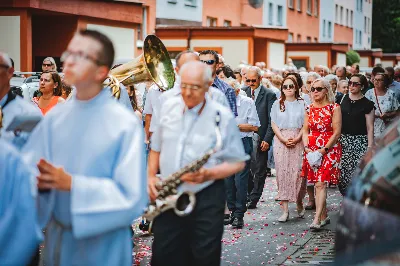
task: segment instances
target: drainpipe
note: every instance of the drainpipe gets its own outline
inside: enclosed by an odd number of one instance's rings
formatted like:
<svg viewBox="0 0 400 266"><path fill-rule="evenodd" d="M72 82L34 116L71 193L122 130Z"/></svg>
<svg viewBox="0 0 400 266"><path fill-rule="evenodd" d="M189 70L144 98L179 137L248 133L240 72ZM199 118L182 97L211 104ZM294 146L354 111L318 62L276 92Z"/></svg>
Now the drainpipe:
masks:
<svg viewBox="0 0 400 266"><path fill-rule="evenodd" d="M191 36L192 38L191 34L192 34L190 27L188 30L187 28L187 36L188 34L187 43L187 50L190 50L191 44Z"/></svg>

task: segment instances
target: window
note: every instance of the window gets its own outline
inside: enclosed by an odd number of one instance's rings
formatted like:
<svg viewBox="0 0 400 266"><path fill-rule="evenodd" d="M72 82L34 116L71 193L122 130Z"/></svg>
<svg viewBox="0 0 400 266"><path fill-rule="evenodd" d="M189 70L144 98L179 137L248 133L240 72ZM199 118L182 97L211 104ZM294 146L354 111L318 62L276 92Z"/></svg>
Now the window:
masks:
<svg viewBox="0 0 400 266"><path fill-rule="evenodd" d="M243 27L247 27L247 24L245 24L241 23L240 26Z"/></svg>
<svg viewBox="0 0 400 266"><path fill-rule="evenodd" d="M335 22L338 23L339 23L339 7L336 3L335 16Z"/></svg>
<svg viewBox="0 0 400 266"><path fill-rule="evenodd" d="M346 19L345 24L346 22L345 26L349 26L349 9L346 8Z"/></svg>
<svg viewBox="0 0 400 266"><path fill-rule="evenodd" d="M359 31L359 44L362 45L362 31Z"/></svg>
<svg viewBox="0 0 400 266"><path fill-rule="evenodd" d="M293 41L293 33L289 33L288 40L289 43L292 43Z"/></svg>
<svg viewBox="0 0 400 266"><path fill-rule="evenodd" d="M318 17L318 0L314 0L314 16Z"/></svg>
<svg viewBox="0 0 400 266"><path fill-rule="evenodd" d="M350 26L352 29L353 25L353 12L351 9L350 14Z"/></svg>
<svg viewBox="0 0 400 266"><path fill-rule="evenodd" d="M311 15L312 9L312 4L311 0L307 0L307 14Z"/></svg>
<svg viewBox="0 0 400 266"><path fill-rule="evenodd" d="M341 6L340 9L340 24L343 25L343 6Z"/></svg>
<svg viewBox="0 0 400 266"><path fill-rule="evenodd" d="M367 17L364 16L364 33L367 33Z"/></svg>
<svg viewBox="0 0 400 266"><path fill-rule="evenodd" d="M291 10L292 9L294 8L294 4L293 1L295 0L289 0L288 2L288 6Z"/></svg>
<svg viewBox="0 0 400 266"><path fill-rule="evenodd" d="M318 38L314 38L314 42L317 43L318 43Z"/></svg>
<svg viewBox="0 0 400 266"><path fill-rule="evenodd" d="M326 35L326 20L323 20L323 34L322 32L324 38Z"/></svg>
<svg viewBox="0 0 400 266"><path fill-rule="evenodd" d="M188 6L196 7L197 5L197 0L185 0L185 5Z"/></svg>
<svg viewBox="0 0 400 266"><path fill-rule="evenodd" d="M268 23L269 25L273 25L273 4L271 3L269 3L269 23Z"/></svg>
<svg viewBox="0 0 400 266"><path fill-rule="evenodd" d="M207 26L211 26L213 27L217 26L217 18L209 17L207 17Z"/></svg>
<svg viewBox="0 0 400 266"><path fill-rule="evenodd" d="M328 38L332 38L332 23L330 20L328 23Z"/></svg>
<svg viewBox="0 0 400 266"><path fill-rule="evenodd" d="M226 27L230 27L231 25L231 21L225 20L224 19L224 24L222 24Z"/></svg>
<svg viewBox="0 0 400 266"><path fill-rule="evenodd" d="M307 43L311 43L311 37L307 37Z"/></svg>
<svg viewBox="0 0 400 266"><path fill-rule="evenodd" d="M277 7L277 24L278 26L282 26L283 24L283 7L279 5Z"/></svg>
<svg viewBox="0 0 400 266"><path fill-rule="evenodd" d="M300 11L301 13L302 1L303 0L297 0L297 11Z"/></svg>
<svg viewBox="0 0 400 266"><path fill-rule="evenodd" d="M168 0L168 3L175 4L177 3L177 0Z"/></svg>
<svg viewBox="0 0 400 266"><path fill-rule="evenodd" d="M301 43L302 41L301 35L299 33L297 36L297 42Z"/></svg>
<svg viewBox="0 0 400 266"><path fill-rule="evenodd" d="M360 12L364 11L363 10L363 2L364 1L360 0Z"/></svg>

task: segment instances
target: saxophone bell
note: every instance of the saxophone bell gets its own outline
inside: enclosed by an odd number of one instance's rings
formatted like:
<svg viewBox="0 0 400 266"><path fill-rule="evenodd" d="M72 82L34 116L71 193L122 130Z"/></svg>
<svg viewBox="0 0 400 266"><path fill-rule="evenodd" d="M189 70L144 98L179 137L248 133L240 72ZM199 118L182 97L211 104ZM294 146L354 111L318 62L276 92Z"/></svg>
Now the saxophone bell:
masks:
<svg viewBox="0 0 400 266"><path fill-rule="evenodd" d="M190 191L186 191L179 194L176 200L174 211L177 215L182 217L185 216L189 215L193 210L195 206L196 202L196 198L194 193Z"/></svg>

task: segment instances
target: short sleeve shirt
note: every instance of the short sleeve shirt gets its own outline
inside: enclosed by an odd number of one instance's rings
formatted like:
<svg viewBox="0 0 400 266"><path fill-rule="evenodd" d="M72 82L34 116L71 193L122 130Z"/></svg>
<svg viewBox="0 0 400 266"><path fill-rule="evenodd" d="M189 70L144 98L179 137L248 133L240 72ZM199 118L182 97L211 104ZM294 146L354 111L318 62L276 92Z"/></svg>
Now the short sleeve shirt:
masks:
<svg viewBox="0 0 400 266"><path fill-rule="evenodd" d="M348 95L345 95L341 103L342 119L342 134L357 135L367 135L366 119L365 115L370 113L374 108L374 103L365 97L354 101L350 99Z"/></svg>

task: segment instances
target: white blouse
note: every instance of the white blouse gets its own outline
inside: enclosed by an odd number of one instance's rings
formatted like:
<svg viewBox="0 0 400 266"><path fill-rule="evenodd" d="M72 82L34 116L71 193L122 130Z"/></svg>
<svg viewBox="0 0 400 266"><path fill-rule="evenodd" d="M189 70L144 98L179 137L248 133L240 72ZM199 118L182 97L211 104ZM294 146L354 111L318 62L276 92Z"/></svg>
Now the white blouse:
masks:
<svg viewBox="0 0 400 266"><path fill-rule="evenodd" d="M280 109L279 99L274 102L274 103L271 109L271 121L277 125L279 129L297 129L302 128L304 121L305 112L306 104L304 100L296 100L292 102L286 100L284 103L285 105L285 110L283 113Z"/></svg>

